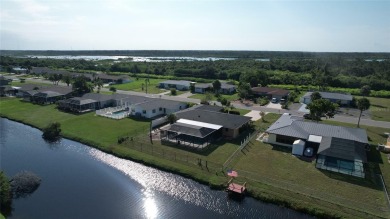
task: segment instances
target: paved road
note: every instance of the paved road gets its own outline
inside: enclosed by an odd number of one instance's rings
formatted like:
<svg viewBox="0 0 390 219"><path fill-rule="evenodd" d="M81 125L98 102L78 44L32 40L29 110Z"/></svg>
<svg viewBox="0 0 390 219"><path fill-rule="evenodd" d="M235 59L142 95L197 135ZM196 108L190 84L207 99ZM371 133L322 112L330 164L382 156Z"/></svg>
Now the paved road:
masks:
<svg viewBox="0 0 390 219"><path fill-rule="evenodd" d="M275 109L262 106L248 106L242 103L238 102L231 103L235 108L267 112L280 114L285 113L289 113L293 115L303 116L304 112L293 110ZM159 98L170 100L174 100L178 101L195 103L199 104L201 100L197 99L189 98L184 97L187 95L179 96L173 96L158 94L148 94L130 91L117 90L117 93L133 95L150 97ZM390 129L390 122L380 121L362 118L360 122L361 125L373 126L377 127L388 128ZM335 117L330 119L330 120L348 123L357 124L359 118L354 117L339 115L335 115ZM34 81L42 83L52 84L52 82L46 80L38 79L26 79L29 80ZM101 91L110 91L106 88L102 88ZM63 82L58 85L67 86ZM217 101L216 104L221 105ZM211 103L214 104L214 102Z"/></svg>

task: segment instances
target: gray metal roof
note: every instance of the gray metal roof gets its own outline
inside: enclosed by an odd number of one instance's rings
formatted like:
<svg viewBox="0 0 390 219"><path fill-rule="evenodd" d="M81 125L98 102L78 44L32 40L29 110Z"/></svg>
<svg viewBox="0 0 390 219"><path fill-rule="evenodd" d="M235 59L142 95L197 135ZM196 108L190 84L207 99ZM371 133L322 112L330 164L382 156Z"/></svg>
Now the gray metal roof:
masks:
<svg viewBox="0 0 390 219"><path fill-rule="evenodd" d="M63 94L57 92L51 91L41 91L43 92L39 92L33 95L35 97L46 97L44 98L52 97L63 96Z"/></svg>
<svg viewBox="0 0 390 219"><path fill-rule="evenodd" d="M160 82L160 84L168 84L177 85L188 86L189 88L191 81L179 80L178 80L168 80Z"/></svg>
<svg viewBox="0 0 390 219"><path fill-rule="evenodd" d="M212 84L210 83L197 83L196 85L195 83L195 88L207 88L212 87Z"/></svg>
<svg viewBox="0 0 390 219"><path fill-rule="evenodd" d="M177 118L181 118L191 120L208 123L219 125L223 126L224 128L235 129L239 128L250 121L251 121L251 117L242 116L238 115L224 113L212 111L205 110L201 110L194 108L191 109L193 110L189 110L181 111L176 113Z"/></svg>
<svg viewBox="0 0 390 219"><path fill-rule="evenodd" d="M348 94L337 93L327 92L319 92L322 98L326 99L341 100L352 101L352 95ZM303 96L306 97L311 97L311 94L314 92L308 92Z"/></svg>
<svg viewBox="0 0 390 219"><path fill-rule="evenodd" d="M304 139L308 139L309 135L314 135L330 137L335 137L359 142L367 144L367 134L365 129L344 127L324 124L311 122L306 122L296 118L289 115L282 115L276 122L267 129L267 132L270 133L288 136Z"/></svg>
<svg viewBox="0 0 390 219"><path fill-rule="evenodd" d="M218 112L222 111L224 108L220 106L210 105L206 105L200 104L202 105L198 105L196 108L196 109L201 110L213 111Z"/></svg>
<svg viewBox="0 0 390 219"><path fill-rule="evenodd" d="M136 104L136 106L138 106L145 110L149 110L161 108L175 108L175 107L180 105L184 103L182 102L170 100L160 99L153 98L149 98L148 101Z"/></svg>

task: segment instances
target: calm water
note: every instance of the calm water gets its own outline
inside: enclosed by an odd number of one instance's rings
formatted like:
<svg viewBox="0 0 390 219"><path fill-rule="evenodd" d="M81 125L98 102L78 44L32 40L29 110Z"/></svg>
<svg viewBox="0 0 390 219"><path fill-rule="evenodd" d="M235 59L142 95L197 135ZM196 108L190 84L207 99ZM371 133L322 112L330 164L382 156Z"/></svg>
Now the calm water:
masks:
<svg viewBox="0 0 390 219"><path fill-rule="evenodd" d="M133 162L117 158L76 142L65 139L55 144L49 144L42 140L40 131L31 127L5 119L0 118L0 129L1 133L0 144L0 167L10 177L23 170L29 170L40 176L42 180L40 187L29 197L15 200L13 204L14 209L13 214L10 218L148 218L309 218L309 217L291 210L268 204L263 203L247 197L240 203L228 199L225 192L211 190L207 187L191 180L172 174L161 171Z"/></svg>
<svg viewBox="0 0 390 219"><path fill-rule="evenodd" d="M132 56L72 56L62 55L60 56L26 56L29 57L34 58L38 58L65 59L75 59L96 60L114 60L129 59L135 62L154 62L185 61L207 61L228 60L234 60L237 58L233 58L211 57L184 57L180 56L176 57L154 57Z"/></svg>

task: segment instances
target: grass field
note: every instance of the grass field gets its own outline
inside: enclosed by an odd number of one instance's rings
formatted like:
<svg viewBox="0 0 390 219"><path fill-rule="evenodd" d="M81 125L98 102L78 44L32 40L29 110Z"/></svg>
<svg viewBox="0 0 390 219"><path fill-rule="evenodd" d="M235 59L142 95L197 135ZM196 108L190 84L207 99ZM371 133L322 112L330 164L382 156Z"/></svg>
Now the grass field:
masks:
<svg viewBox="0 0 390 219"><path fill-rule="evenodd" d="M142 84L146 84L145 83L145 78L140 78L137 80L133 80L133 81L129 83L112 85L114 87L119 90L133 91L140 92L146 92L146 86L144 85L144 90L142 90ZM150 84L148 84L148 93L155 94L161 93L165 91L167 91L157 87L158 83L165 80L163 79L149 79Z"/></svg>
<svg viewBox="0 0 390 219"><path fill-rule="evenodd" d="M239 180L244 180L248 182L248 189L250 193L258 198L278 203L298 210L302 210L312 214L321 215L325 212L327 216L334 215L350 218L390 218L390 213L386 207L384 195L379 186L378 182L369 177L365 180L319 170L314 167L315 163L303 161L291 155L291 151L252 140L240 156L233 160L230 166L239 172ZM170 171L176 172L209 184L220 185L228 179L219 172L211 172L196 165L191 166L169 160L136 150L125 144L117 145L117 137L126 136L134 137L138 140L143 140L146 146L151 147L155 150L162 150L178 156L188 156L200 158L221 166L239 146L240 138L233 141L223 141L203 151L198 152L166 145L156 142L152 146L148 141L149 121L139 121L128 118L120 120L113 120L90 113L79 115L68 114L57 110L54 105L41 106L23 102L15 98L0 98L0 115L42 128L54 121L60 122L64 136L92 145L118 156L149 164ZM370 169L382 172L387 184L390 184L390 165L385 161L385 157L373 150L369 153ZM265 130L280 116L275 114L267 114L265 118L266 122L260 120L255 122L256 127L261 131ZM384 139L381 135L385 129L365 127L373 144Z"/></svg>
<svg viewBox="0 0 390 219"><path fill-rule="evenodd" d="M371 117L373 120L386 121L390 122L390 99L386 98L370 97L366 97L370 100L371 106L369 109L370 113L371 113ZM363 98L360 96L355 96L357 98Z"/></svg>
<svg viewBox="0 0 390 219"><path fill-rule="evenodd" d="M236 92L235 94L229 95L222 94L221 96L229 101L231 101L239 99L238 95ZM188 97L191 98L198 99L202 99L207 95L203 94L195 94L191 96ZM213 94L211 100L217 100L217 96L216 98Z"/></svg>

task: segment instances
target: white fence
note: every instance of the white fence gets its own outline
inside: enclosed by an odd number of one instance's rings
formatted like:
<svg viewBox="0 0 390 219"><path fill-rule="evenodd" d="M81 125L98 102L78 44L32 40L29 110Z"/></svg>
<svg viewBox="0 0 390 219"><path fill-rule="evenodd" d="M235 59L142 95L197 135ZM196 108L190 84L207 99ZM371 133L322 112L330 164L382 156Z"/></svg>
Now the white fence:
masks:
<svg viewBox="0 0 390 219"><path fill-rule="evenodd" d="M96 114L100 116L102 116L114 119L122 119L129 116L130 112L131 111L127 108L129 107L122 106L118 106L116 107L110 107L99 110L96 110ZM119 111L124 111L123 113L115 114L117 113L114 113Z"/></svg>

